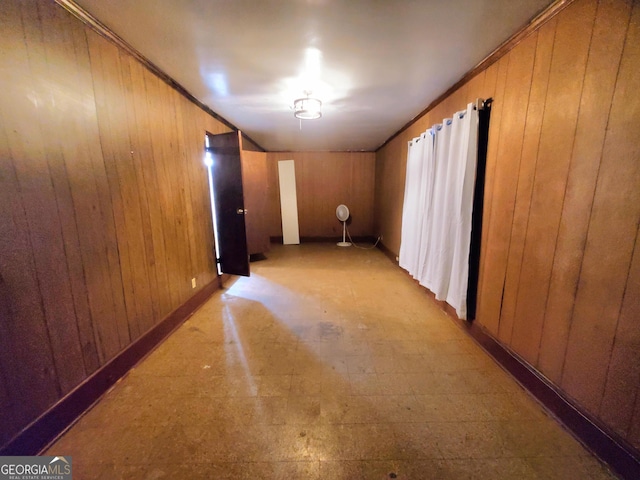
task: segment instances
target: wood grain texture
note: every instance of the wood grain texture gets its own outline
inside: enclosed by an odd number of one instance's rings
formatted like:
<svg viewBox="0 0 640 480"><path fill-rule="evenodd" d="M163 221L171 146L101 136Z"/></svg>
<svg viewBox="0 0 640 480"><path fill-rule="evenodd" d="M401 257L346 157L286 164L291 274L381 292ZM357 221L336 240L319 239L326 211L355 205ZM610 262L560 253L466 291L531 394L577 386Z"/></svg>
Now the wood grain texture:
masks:
<svg viewBox="0 0 640 480"><path fill-rule="evenodd" d="M612 98L626 31L618 26L628 23L631 8L623 2L614 0L599 2L589 54L582 93L570 167L554 259L545 314L538 364L541 371L553 381L559 382L564 361L575 296L585 245L587 231Z"/></svg>
<svg viewBox="0 0 640 480"><path fill-rule="evenodd" d="M52 127L46 121L54 119L54 107L64 93L65 85L51 69L37 61L49 53L49 45L44 42L50 23L46 17L41 22L37 10L22 7L22 16L25 27L25 32L29 69L35 78L46 76L51 80L42 92L46 99L37 110L39 122L33 124L31 146L24 153L29 162L16 162L16 171L24 201L29 206L26 210L36 270L56 373L62 393L66 393L85 377L84 363L77 330L73 317L74 306L67 266L60 218L54 186L63 183L59 174L62 161L59 151L47 149L47 135L57 135L57 125ZM73 50L73 41L69 36L63 37L67 32L62 32L53 40L62 44L60 50L60 64ZM49 282L48 278L58 278L57 283ZM24 111L25 117L34 112Z"/></svg>
<svg viewBox="0 0 640 480"><path fill-rule="evenodd" d="M106 320L102 325L108 325L109 330L117 332L118 344L114 341L112 355L126 346L130 341L130 334L128 330L126 308L124 304L122 278L116 228L114 219L112 194L109 187L108 178L100 145L100 134L96 110L95 101L87 108L91 116L91 121L83 121L78 117L79 133L78 143L85 149L86 153L92 164L100 206L103 233L106 249L106 261L109 273L109 284L105 287L110 289L115 319ZM52 23L51 27L53 32L64 19L66 28L73 33L73 40L75 47L76 74L75 82L79 87L75 93L83 98L90 98L94 97L93 79L87 41L86 34L69 15L60 9L56 9L56 15L57 21Z"/></svg>
<svg viewBox="0 0 640 480"><path fill-rule="evenodd" d="M518 48L519 56L510 55L506 75L499 139L497 143L495 157L500 159L502 168L493 168L493 188L491 192L491 211L488 223L488 232L485 245L485 262L492 264L491 270L486 270L484 288L495 293L490 304L488 298L483 307L492 309L492 316L499 315L505 298L509 293L506 288L505 280L512 233L513 219L518 187L518 181L523 145L523 134L525 127L528 100L535 58L537 37L533 35L526 39ZM498 328L498 338L505 331L502 321Z"/></svg>
<svg viewBox="0 0 640 480"><path fill-rule="evenodd" d="M498 338L506 343L510 342L512 336L522 263L522 259L528 223L540 133L547 90L549 73L556 27L556 20L551 20L537 32L536 50L528 102L526 109L526 121L522 139L522 145L515 200L513 220L510 230L510 238L504 283L504 292L500 314L500 322Z"/></svg>
<svg viewBox="0 0 640 480"><path fill-rule="evenodd" d="M0 60L11 68L3 69L4 84L0 94L0 305L3 333L0 337L0 417L2 445L142 335L216 279L207 174L203 162L205 130L229 131L228 127L206 113L147 70L128 53L95 33L54 3L46 0L0 3ZM198 288L191 289L192 278L197 277Z"/></svg>
<svg viewBox="0 0 640 480"><path fill-rule="evenodd" d="M2 278L3 312L10 312L8 317L2 316L2 334L0 338L0 360L6 384L4 389L10 396L10 409L1 411L2 425L11 425L16 429L32 420L60 395L60 391L43 303L31 239L32 231L37 232L33 223L37 217L31 213L34 189L29 186L39 182L31 179L39 172L28 169L32 157L35 167L46 165L41 140L31 143L30 138L39 139L41 134L38 123L32 120L38 115L37 106L42 97L29 101L28 96L33 86L28 53L23 37L21 5L11 2L5 2L0 5L0 26L2 30L0 54L1 65L12 65L11 69L4 69L5 85L0 96L0 117L1 123L0 152L0 274ZM3 438L11 438L16 431L3 432ZM27 183L24 194L21 183Z"/></svg>
<svg viewBox="0 0 640 480"><path fill-rule="evenodd" d="M635 446L640 445L640 403L636 400L634 412L633 416L632 421L627 434L625 438L631 445Z"/></svg>
<svg viewBox="0 0 640 480"><path fill-rule="evenodd" d="M550 279L573 145L583 82L597 2L592 0L574 3L559 17L549 75L549 82L540 136L537 160L521 269L511 344L516 351L533 365L537 360Z"/></svg>
<svg viewBox="0 0 640 480"><path fill-rule="evenodd" d="M91 59L98 123L100 131L102 153L112 196L114 217L117 227L117 240L121 259L124 300L127 312L129 334L131 339L137 338L142 332L141 320L151 316L151 307L148 283L142 280L146 277L144 244L139 197L135 182L135 173L132 162L130 133L126 119L127 115L123 73L120 54L116 47L104 41L95 33L89 31L87 36Z"/></svg>
<svg viewBox="0 0 640 480"><path fill-rule="evenodd" d="M381 234L383 245L397 256L400 248L401 225L406 165L406 140L404 136L397 136L384 148L376 152L374 209L375 213L375 230ZM402 152L404 148L404 156Z"/></svg>
<svg viewBox="0 0 640 480"><path fill-rule="evenodd" d="M500 141L506 82L509 62L511 55L505 55L495 66L496 70L495 85L488 142L485 184L485 197L483 217L482 243L479 274L477 319L493 334L497 336L499 327L499 312L502 295L502 286L496 289L496 284L502 284L498 274L490 267L492 254L488 247L491 240L493 210L499 207L493 205L493 193L495 189L495 182L498 159L497 154Z"/></svg>
<svg viewBox="0 0 640 480"><path fill-rule="evenodd" d="M189 262L184 266L182 283L186 286L183 295L184 300L189 297L189 287L190 279L193 278L191 274L195 270L194 266L197 262L198 254L197 240L195 235L195 231L198 227L194 221L193 188L192 170L188 167L189 163L199 154L201 160L203 156L202 137L197 138L190 130L193 126L191 115L190 116L192 105L186 99L181 97L177 99L178 109L181 113L178 127L183 133L181 149L184 164L188 168L182 168L181 171L176 173L181 174L181 189L184 196L183 201L184 203L185 215L183 227L186 238L182 248L188 248L189 254ZM194 146L191 142L197 142Z"/></svg>
<svg viewBox="0 0 640 480"><path fill-rule="evenodd" d="M374 186L375 168L375 154L370 152L268 152L267 157L268 161L270 188L271 224L269 228L270 236L281 236L281 223L279 215L279 197L278 182L273 183L277 176L277 161L282 160L295 160L300 236L336 238L342 235L342 225L335 216L335 208L343 202L350 208L351 220L348 227L352 236L373 235Z"/></svg>
<svg viewBox="0 0 640 480"><path fill-rule="evenodd" d="M244 200L244 205L247 213L245 218L248 250L249 255L268 252L270 245L268 207L269 203L267 172L267 153L261 152L244 150L245 144L243 139L243 150L241 154Z"/></svg>
<svg viewBox="0 0 640 480"><path fill-rule="evenodd" d="M162 141L155 143L156 148L155 152L152 134L153 130L159 129L157 122L158 117L153 107L159 104L158 92L159 84L153 81L151 73L138 65L138 73L135 77L134 88L146 95L137 95L135 99L136 124L139 134L142 177L147 195L149 237L151 241L148 257L152 291L157 293L157 297L152 297L152 301L156 308L154 312L154 319L149 328L156 324L155 319L162 318L171 311L170 296L165 262L166 254L163 218L164 214L158 201L162 187L161 180L161 164L157 163L156 159L162 158Z"/></svg>
<svg viewBox="0 0 640 480"><path fill-rule="evenodd" d="M634 408L637 401L640 388L640 303L639 299L640 295L640 225L636 236L633 256L629 273L625 287L624 294L607 372L602 401L599 407L599 416L621 436L625 437L640 428L640 418L634 414Z"/></svg>
<svg viewBox="0 0 640 480"><path fill-rule="evenodd" d="M205 128L204 115L190 106L192 119L189 142L191 155L187 163L190 173L193 213L192 220L196 251L192 258L193 262L187 284L188 286L191 278L195 277L200 288L217 278L214 256L214 250L212 246L213 238L213 231L209 190L208 171L204 161L204 140ZM189 291L187 298L193 296L193 291Z"/></svg>
<svg viewBox="0 0 640 480"><path fill-rule="evenodd" d="M16 417L11 415L15 411L8 388L7 375L0 369L0 407L4 411L9 413L4 424L5 426L0 433L0 445L6 445L11 439L11 434L19 429L18 426ZM0 283L0 315L7 317L9 316L8 302L6 301L8 296L1 291L2 286ZM0 368L3 367L0 362Z"/></svg>
<svg viewBox="0 0 640 480"><path fill-rule="evenodd" d="M602 400L614 340L619 320L640 218L640 144L637 139L640 128L640 79L637 66L640 61L640 5L635 1L617 79L595 193L574 309L561 385L570 395L591 410L598 411ZM635 295L636 301L640 301L640 296Z"/></svg>
<svg viewBox="0 0 640 480"><path fill-rule="evenodd" d="M184 283L188 276L188 272L192 263L191 258L191 250L189 247L189 239L188 222L189 214L187 210L188 199L185 181L185 173L183 169L179 169L172 172L175 177L175 194L174 203L177 207L174 220L176 224L179 245L177 252L181 258L176 275L176 280L175 284L178 289L179 301L183 302L188 294L187 286ZM171 101L175 117L174 124L174 133L178 158L179 162L183 163L187 161L188 156L185 146L187 142L184 132L183 125L183 111L181 99L176 96L172 96Z"/></svg>
<svg viewBox="0 0 640 480"><path fill-rule="evenodd" d="M144 114L142 110L141 101L145 94L144 90L140 90L139 76L143 74L142 67L129 55L119 52L124 96L123 99L126 110L126 120L129 139L131 176L129 178L140 212L140 222L137 226L139 238L141 242L141 263L136 273L135 282L143 286L141 294L146 307L143 315L138 317L139 333L143 333L151 327L155 315L158 309L158 298L157 279L153 268L155 264L154 249L149 206L150 197L153 190L145 188L146 180L144 176L143 161L149 154L150 146L147 135L147 130L139 127L144 121Z"/></svg>
<svg viewBox="0 0 640 480"><path fill-rule="evenodd" d="M160 119L160 124L151 130L151 137L154 153L154 158L158 159L156 172L161 186L157 198L162 214L162 230L165 242L166 256L166 272L171 306L181 304L181 270L187 263L183 252L181 240L182 236L178 219L180 214L179 191L180 187L175 171L176 160L180 157L180 150L172 131L175 124L175 112L172 100L172 91L170 87L152 76L149 80L154 83L154 88L157 89L156 98L150 105L154 108L154 115Z"/></svg>

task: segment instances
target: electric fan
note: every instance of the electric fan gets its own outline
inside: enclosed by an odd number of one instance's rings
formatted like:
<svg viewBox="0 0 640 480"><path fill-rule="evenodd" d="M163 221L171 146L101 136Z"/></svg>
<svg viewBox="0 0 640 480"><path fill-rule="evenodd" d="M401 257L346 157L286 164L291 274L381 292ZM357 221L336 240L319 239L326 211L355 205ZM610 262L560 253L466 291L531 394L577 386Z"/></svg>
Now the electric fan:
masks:
<svg viewBox="0 0 640 480"><path fill-rule="evenodd" d="M336 215L339 220L343 223L343 237L342 241L337 243L338 246L343 247L347 247L351 246L351 243L346 241L346 222L350 215L348 207L344 204L340 204L336 209Z"/></svg>

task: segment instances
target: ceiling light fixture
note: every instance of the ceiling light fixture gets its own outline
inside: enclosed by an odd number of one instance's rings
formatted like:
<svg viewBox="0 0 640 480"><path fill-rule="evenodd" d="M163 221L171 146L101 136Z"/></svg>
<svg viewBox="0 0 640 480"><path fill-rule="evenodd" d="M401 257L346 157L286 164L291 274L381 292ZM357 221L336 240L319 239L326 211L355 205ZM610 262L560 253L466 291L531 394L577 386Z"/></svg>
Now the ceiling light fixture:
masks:
<svg viewBox="0 0 640 480"><path fill-rule="evenodd" d="M322 115L321 108L322 103L319 99L311 97L311 91L304 91L306 97L297 99L294 101L293 108L295 117L302 120L309 120L321 118Z"/></svg>

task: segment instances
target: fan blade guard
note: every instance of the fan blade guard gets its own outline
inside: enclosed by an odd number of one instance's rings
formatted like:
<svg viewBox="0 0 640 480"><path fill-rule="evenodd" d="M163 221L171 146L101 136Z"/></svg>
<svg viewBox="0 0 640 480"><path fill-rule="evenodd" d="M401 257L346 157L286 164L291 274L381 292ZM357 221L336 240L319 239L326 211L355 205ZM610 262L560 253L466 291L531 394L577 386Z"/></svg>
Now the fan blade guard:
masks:
<svg viewBox="0 0 640 480"><path fill-rule="evenodd" d="M340 204L336 209L336 215L339 220L343 222L347 220L348 219L350 214L349 210L347 206L343 204Z"/></svg>

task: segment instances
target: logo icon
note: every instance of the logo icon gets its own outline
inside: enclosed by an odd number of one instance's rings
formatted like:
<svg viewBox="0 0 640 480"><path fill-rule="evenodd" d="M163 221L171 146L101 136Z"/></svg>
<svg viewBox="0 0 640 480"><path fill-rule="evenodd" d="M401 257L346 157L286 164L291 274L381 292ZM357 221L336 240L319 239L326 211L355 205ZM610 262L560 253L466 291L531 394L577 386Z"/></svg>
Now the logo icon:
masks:
<svg viewBox="0 0 640 480"><path fill-rule="evenodd" d="M72 456L0 456L0 480L72 480Z"/></svg>

